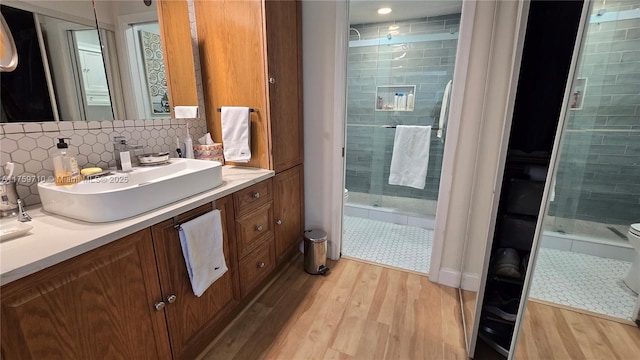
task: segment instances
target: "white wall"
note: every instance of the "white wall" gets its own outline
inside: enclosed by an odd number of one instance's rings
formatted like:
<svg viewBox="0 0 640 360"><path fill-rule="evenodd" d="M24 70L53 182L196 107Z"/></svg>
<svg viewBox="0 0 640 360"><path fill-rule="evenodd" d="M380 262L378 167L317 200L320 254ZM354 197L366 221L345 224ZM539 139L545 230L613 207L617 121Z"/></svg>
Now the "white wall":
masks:
<svg viewBox="0 0 640 360"><path fill-rule="evenodd" d="M108 24L115 27L118 22L118 16L145 13L151 13L155 14L155 18L157 22L157 5L155 0L150 6L146 6L142 0L137 0L133 1L129 0L97 0L96 7L96 14L101 23Z"/></svg>
<svg viewBox="0 0 640 360"><path fill-rule="evenodd" d="M343 130L335 131L334 122L344 123L344 106L346 87L346 34L348 30L347 5L346 1L314 1L302 0L302 10L304 122L305 214L305 229L322 229L328 233L329 257L335 259L340 254L335 242L341 231L342 211L341 201L343 181L334 181L336 172L342 172L343 162L341 154L344 139ZM338 48L344 48L344 52L336 51L337 34L343 34L344 42Z"/></svg>

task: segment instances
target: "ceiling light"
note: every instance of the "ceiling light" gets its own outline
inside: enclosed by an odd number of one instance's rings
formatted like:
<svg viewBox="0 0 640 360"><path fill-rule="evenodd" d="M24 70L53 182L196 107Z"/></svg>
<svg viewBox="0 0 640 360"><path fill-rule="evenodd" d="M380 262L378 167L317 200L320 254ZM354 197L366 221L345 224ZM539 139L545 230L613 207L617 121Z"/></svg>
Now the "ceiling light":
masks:
<svg viewBox="0 0 640 360"><path fill-rule="evenodd" d="M393 30L397 30L399 29L399 25L390 25L388 29L392 31Z"/></svg>
<svg viewBox="0 0 640 360"><path fill-rule="evenodd" d="M391 13L392 11L392 9L388 7L382 7L384 8L379 8L377 11L377 13L381 15L385 15Z"/></svg>

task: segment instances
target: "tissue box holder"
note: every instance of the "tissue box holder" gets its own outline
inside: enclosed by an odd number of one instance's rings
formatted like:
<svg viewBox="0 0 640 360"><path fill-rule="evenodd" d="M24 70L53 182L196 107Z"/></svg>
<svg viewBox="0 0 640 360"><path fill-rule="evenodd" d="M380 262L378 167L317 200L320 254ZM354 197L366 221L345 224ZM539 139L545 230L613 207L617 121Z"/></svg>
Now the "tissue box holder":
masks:
<svg viewBox="0 0 640 360"><path fill-rule="evenodd" d="M194 156L196 159L200 159L214 161L218 161L224 164L223 147L221 143L218 143L210 145L194 145L193 148L194 152Z"/></svg>

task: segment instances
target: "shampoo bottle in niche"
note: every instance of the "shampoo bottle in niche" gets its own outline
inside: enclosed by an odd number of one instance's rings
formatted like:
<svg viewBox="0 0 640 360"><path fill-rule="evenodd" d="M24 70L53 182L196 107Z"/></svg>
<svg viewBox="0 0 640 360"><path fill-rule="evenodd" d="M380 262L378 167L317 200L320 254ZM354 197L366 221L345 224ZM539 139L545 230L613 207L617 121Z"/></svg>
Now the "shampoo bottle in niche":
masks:
<svg viewBox="0 0 640 360"><path fill-rule="evenodd" d="M409 110L414 110L414 95L411 91L407 96L407 104L406 109Z"/></svg>
<svg viewBox="0 0 640 360"><path fill-rule="evenodd" d="M69 152L68 145L64 140L71 140L67 138L58 138L58 142L56 145L58 152L53 158L55 185L62 186L73 185L83 180L80 173L76 158Z"/></svg>
<svg viewBox="0 0 640 360"><path fill-rule="evenodd" d="M189 126L190 125L186 124L187 133L185 138L184 141L184 149L183 153L185 158L193 159L194 157L193 146L193 142L189 132Z"/></svg>

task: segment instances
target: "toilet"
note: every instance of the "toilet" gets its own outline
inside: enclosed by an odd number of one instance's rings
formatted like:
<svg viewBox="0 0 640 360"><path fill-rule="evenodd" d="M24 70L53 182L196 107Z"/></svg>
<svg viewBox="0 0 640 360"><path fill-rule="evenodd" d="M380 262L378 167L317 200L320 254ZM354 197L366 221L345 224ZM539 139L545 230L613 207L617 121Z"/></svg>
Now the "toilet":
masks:
<svg viewBox="0 0 640 360"><path fill-rule="evenodd" d="M631 268L628 273L624 279L625 284L632 290L636 293L640 293L640 223L630 225L628 234L628 238L630 242L636 253Z"/></svg>

